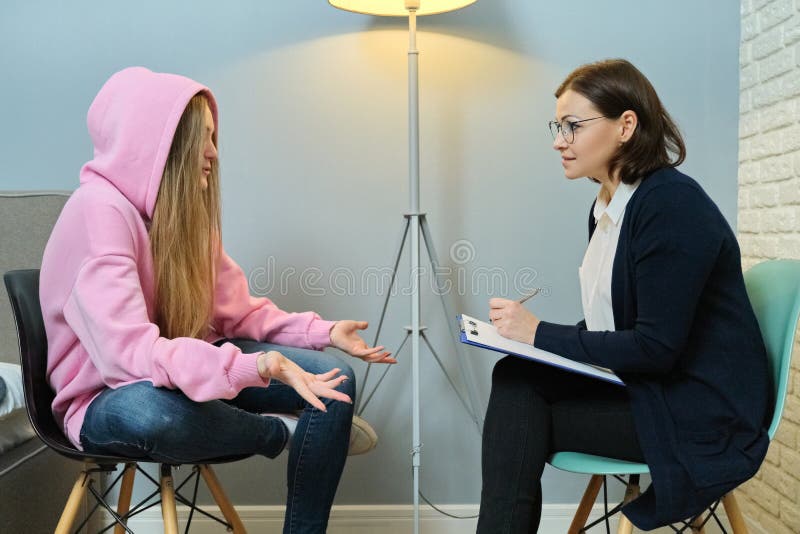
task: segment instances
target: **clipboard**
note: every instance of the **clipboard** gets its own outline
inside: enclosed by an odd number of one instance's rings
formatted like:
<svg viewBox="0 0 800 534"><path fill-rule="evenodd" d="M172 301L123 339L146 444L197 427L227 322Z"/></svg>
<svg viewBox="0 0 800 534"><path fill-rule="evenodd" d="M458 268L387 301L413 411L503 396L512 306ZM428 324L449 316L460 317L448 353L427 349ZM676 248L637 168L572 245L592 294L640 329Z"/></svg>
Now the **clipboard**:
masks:
<svg viewBox="0 0 800 534"><path fill-rule="evenodd" d="M457 317L460 329L460 341L466 344L535 361L609 382L617 385L624 386L624 382L611 370L575 361L534 347L534 346L506 338L499 334L495 326L467 315L462 314Z"/></svg>

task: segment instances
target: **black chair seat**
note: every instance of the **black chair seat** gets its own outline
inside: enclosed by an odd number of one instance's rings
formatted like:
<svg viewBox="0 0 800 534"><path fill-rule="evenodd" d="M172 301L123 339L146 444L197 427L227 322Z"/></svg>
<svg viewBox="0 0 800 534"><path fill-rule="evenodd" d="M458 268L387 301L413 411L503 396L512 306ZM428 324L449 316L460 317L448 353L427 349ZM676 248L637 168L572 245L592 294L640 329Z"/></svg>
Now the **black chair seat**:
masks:
<svg viewBox="0 0 800 534"><path fill-rule="evenodd" d="M101 469L86 469L80 476L89 477L92 471L109 471L119 464L134 465L138 463L161 463L162 483L162 499L166 499L163 478L170 476L169 489L172 485L170 467L178 464L165 464L150 458L133 458L121 456L85 453L74 446L67 438L57 423L51 409L55 395L47 380L47 339L39 299L39 269L9 271L4 274L4 279L16 323L27 413L35 432L46 445L63 456L85 463L98 465ZM213 458L199 462L185 462L186 465L202 466L203 475L228 522L220 521L235 532L244 532L241 521L222 491L208 465L232 462L247 458L253 455L234 455ZM180 501L196 509L194 501L189 502L177 493L169 497L172 510L164 512L166 532L175 532L177 528L174 504L176 494ZM67 531L71 527L77 508L73 505L72 517L64 520L74 499L70 498L56 532ZM102 496L90 487L98 502L110 512L114 513ZM76 484L76 490L85 493L85 484ZM123 524L126 518L122 517L117 523Z"/></svg>

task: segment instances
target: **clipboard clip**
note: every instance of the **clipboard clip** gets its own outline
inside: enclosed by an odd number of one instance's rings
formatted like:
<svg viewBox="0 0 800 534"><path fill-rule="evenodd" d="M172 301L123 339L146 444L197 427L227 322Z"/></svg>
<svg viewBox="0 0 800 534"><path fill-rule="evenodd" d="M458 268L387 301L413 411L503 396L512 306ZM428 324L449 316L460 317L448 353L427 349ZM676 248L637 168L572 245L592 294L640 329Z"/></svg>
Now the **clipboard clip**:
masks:
<svg viewBox="0 0 800 534"><path fill-rule="evenodd" d="M474 321L466 321L462 316L459 322L461 325L461 333L463 334L467 332L467 324L469 327L469 333L474 336L478 336L478 324Z"/></svg>
<svg viewBox="0 0 800 534"><path fill-rule="evenodd" d="M465 320L462 315L459 319L461 333L467 333L467 325L469 328L469 334L476 336L479 334L477 328L477 323L472 320Z"/></svg>

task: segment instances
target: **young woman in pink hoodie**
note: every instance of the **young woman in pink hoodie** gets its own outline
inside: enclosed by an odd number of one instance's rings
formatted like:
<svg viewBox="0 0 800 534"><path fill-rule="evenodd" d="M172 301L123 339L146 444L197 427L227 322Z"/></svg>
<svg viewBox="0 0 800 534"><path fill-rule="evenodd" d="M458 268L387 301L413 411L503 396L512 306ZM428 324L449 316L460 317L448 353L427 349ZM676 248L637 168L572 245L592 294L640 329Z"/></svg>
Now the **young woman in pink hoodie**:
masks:
<svg viewBox="0 0 800 534"><path fill-rule="evenodd" d="M324 532L348 448L356 380L349 365L321 350L329 345L369 362L396 363L382 347L369 347L357 333L368 325L359 321L325 321L313 312L288 313L266 298L251 297L243 270L225 252L221 244L216 102L209 89L185 77L134 67L117 72L106 82L91 105L87 120L95 155L80 171L80 185L63 208L47 245L41 267L40 298L48 341L48 378L56 394L52 409L72 443L83 450L167 463L197 462L222 455L258 454L274 458L289 444L288 491L284 532L297 533ZM293 433L285 419L260 414L300 412Z"/></svg>

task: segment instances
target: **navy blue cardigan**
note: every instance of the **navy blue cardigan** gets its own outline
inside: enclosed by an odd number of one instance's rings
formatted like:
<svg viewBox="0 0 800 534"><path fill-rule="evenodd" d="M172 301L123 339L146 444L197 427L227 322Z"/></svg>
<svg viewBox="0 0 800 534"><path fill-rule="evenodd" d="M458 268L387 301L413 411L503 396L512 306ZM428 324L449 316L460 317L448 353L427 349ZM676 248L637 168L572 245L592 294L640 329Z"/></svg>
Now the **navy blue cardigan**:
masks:
<svg viewBox="0 0 800 534"><path fill-rule="evenodd" d="M652 484L640 497L622 508L626 515L639 529L648 530L696 515L721 496L755 474L765 456L769 442L766 430L772 413L772 391L764 342L744 286L738 242L720 211L696 181L672 168L658 170L644 179L626 206L612 272L612 302L616 332L587 331L584 321L575 326L540 322L533 345L583 362L613 369L627 385L639 442L652 476ZM590 239L595 225L590 210L589 225Z"/></svg>

